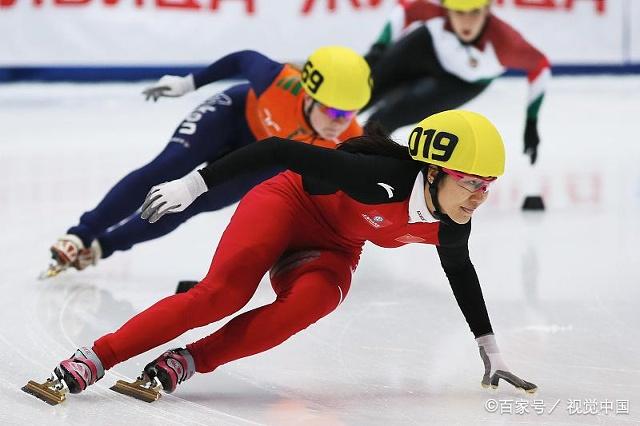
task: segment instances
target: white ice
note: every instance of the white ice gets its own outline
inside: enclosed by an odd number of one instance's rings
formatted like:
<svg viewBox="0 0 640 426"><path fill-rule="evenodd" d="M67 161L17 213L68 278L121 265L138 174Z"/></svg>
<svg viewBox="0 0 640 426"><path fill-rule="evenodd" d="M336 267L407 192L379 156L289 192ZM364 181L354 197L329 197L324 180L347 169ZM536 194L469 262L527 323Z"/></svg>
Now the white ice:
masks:
<svg viewBox="0 0 640 426"><path fill-rule="evenodd" d="M273 350L225 365L209 375L198 375L156 403L146 404L108 390L117 378L134 378L144 365L163 350L193 341L220 327L219 323L195 330L174 341L112 368L101 381L81 395L71 395L66 402L54 408L19 390L30 379L44 380L60 360L120 325L137 312L174 291L178 279L200 279L206 271L217 242L235 207L196 217L169 236L118 254L81 273L73 271L46 282L35 278L48 263L48 246L101 198L115 181L159 152L180 120L200 101L223 86L208 87L186 97L145 104L140 94L143 84L12 84L0 86L0 266L0 389L0 424L56 424L369 425L478 424L542 423L547 424L640 424L640 151L640 77L554 78L542 108L540 120L541 148L539 163L532 169L521 152L526 85L522 79L502 79L466 108L483 112L496 122L508 144L508 167L484 207L476 213L470 253L479 274L496 336L504 357L513 371L540 386L533 398L502 384L495 392L480 388L483 367L475 342L457 306L432 247L415 245L389 251L368 244L348 297L335 312ZM545 213L523 213L519 207L527 193L543 193L547 206ZM270 302L275 296L265 280L247 309ZM570 414L570 400L579 400L583 410L596 404L598 414ZM544 415L534 412L534 400L544 408ZM490 412L491 399L499 402L498 412ZM517 408L524 405L530 413L514 414Z"/></svg>

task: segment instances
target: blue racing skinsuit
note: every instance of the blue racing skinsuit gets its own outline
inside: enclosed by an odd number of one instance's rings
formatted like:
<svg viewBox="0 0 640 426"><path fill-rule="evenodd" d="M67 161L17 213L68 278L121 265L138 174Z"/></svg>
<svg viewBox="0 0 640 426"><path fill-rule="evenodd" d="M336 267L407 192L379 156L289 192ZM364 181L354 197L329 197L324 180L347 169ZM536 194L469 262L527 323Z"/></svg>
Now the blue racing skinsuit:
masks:
<svg viewBox="0 0 640 426"><path fill-rule="evenodd" d="M81 216L79 224L70 228L67 233L77 235L88 248L96 237L101 245L103 258L110 256L115 251L127 250L137 243L157 238L171 232L188 219L202 212L217 210L237 202L256 184L276 174L278 170L247 173L207 192L185 211L170 215L157 223L151 224L141 219L137 212L151 187L160 183L180 178L205 162L212 162L227 154L256 140L248 126L245 115L246 98L250 88L258 96L271 85L284 66L254 51L240 51L226 56L194 75L195 88L224 79L246 79L249 83L239 84L213 96L200 105L178 126L164 150L150 162L122 178L106 195L94 209L86 212Z"/></svg>

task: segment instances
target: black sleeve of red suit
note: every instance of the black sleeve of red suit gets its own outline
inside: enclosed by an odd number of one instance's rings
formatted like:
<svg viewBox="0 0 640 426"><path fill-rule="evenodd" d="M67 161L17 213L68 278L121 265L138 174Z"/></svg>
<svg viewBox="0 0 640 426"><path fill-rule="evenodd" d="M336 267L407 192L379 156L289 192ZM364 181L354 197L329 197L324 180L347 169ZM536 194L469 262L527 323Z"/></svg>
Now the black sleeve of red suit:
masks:
<svg viewBox="0 0 640 426"><path fill-rule="evenodd" d="M449 282L456 300L472 332L476 338L493 332L477 273L470 259L468 247L468 240L471 224L457 225L441 223L440 236L440 244L437 248L441 263Z"/></svg>
<svg viewBox="0 0 640 426"><path fill-rule="evenodd" d="M409 197L416 175L421 167L413 160L403 160L377 155L369 155L319 147L276 137L271 137L237 150L199 170L208 189L242 173L258 171L268 168L276 168L290 170L302 176L306 191L312 195L328 194L341 190L357 201L368 204L377 204L400 201ZM395 189L390 197L387 192L378 182L386 183Z"/></svg>

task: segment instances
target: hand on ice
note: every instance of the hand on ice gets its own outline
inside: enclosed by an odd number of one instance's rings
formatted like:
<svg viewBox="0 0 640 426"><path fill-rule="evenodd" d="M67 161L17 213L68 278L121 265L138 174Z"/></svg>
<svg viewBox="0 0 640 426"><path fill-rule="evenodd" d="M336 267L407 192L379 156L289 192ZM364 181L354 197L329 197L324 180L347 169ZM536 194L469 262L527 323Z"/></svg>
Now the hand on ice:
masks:
<svg viewBox="0 0 640 426"><path fill-rule="evenodd" d="M158 82L147 88L142 92L145 96L145 100L149 100L151 98L156 101L161 97L178 97L195 90L195 85L193 75L191 74L183 77L170 75L163 76Z"/></svg>
<svg viewBox="0 0 640 426"><path fill-rule="evenodd" d="M520 378L511 372L506 364L503 360L499 351L494 334L488 334L480 337L476 339L479 347L480 355L483 361L485 368L485 372L481 383L483 387L490 387L497 388L500 379L504 380L517 388L521 388L528 393L533 393L537 390L537 386Z"/></svg>
<svg viewBox="0 0 640 426"><path fill-rule="evenodd" d="M185 210L198 196L207 191L207 186L199 172L196 170L180 179L160 184L153 187L148 194L141 208L142 211L141 216L144 221L148 219L150 223L154 223L164 215L168 213L175 213Z"/></svg>
<svg viewBox="0 0 640 426"><path fill-rule="evenodd" d="M527 119L525 128L524 141L524 153L530 157L530 161L532 165L536 162L537 156L537 151L540 139L538 134L537 127L537 119Z"/></svg>

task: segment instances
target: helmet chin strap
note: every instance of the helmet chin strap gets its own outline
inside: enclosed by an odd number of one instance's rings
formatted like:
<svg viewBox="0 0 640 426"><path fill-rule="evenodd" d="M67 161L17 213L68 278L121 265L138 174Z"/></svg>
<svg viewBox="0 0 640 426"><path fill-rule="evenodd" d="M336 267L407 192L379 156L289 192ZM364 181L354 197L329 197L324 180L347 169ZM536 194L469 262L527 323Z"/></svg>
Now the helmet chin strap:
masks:
<svg viewBox="0 0 640 426"><path fill-rule="evenodd" d="M449 224L456 224L449 216L442 212L441 206L438 200L438 187L440 182L444 177L445 173L443 173L438 167L438 171L432 183L430 182L427 176L428 166L423 171L425 178L425 184L429 186L428 190L434 207L434 212L432 213L435 218L440 221Z"/></svg>

